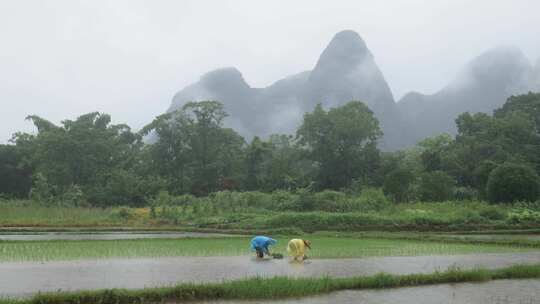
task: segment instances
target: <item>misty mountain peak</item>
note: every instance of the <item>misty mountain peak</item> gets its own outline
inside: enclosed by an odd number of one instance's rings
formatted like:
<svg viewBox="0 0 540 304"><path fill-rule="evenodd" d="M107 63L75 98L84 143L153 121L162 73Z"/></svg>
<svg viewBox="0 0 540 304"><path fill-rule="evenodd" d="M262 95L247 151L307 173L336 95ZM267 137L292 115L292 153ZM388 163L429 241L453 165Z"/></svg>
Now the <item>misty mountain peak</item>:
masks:
<svg viewBox="0 0 540 304"><path fill-rule="evenodd" d="M489 50L474 58L462 69L453 82L441 90L432 95L406 94L398 104L401 114L416 128L412 133L416 135L416 140L444 132L452 134L456 132L454 119L464 112L474 113L479 112L490 113L496 108L501 106L509 96L526 92L533 88L533 69L529 61L518 47L512 46L500 46Z"/></svg>
<svg viewBox="0 0 540 304"><path fill-rule="evenodd" d="M379 120L385 136L382 144L389 146L393 143L396 147L401 137L396 130L402 130L401 121L391 91L384 77L366 44L359 34L349 29L338 33L333 37L319 58L307 82L306 88L301 98L307 111L313 109L317 103L321 103L326 108L339 106L352 100L362 101L373 111Z"/></svg>
<svg viewBox="0 0 540 304"><path fill-rule="evenodd" d="M202 76L199 81L191 85L176 93L174 97L169 111L181 108L182 105L189 101L214 100L224 101L221 99L247 95L251 89L244 79L240 71L233 67L227 67L214 70L207 73Z"/></svg>
<svg viewBox="0 0 540 304"><path fill-rule="evenodd" d="M514 46L500 46L489 50L477 57L473 59L459 75L454 84L483 84L493 86L499 86L510 87L516 84L525 83L532 70L532 66L520 49Z"/></svg>
<svg viewBox="0 0 540 304"><path fill-rule="evenodd" d="M170 110L178 109L188 101L215 100L222 102L229 115L224 124L236 130L248 138L254 135L265 136L274 133L292 133L298 126L305 112L312 111L317 103L322 103L325 108L340 106L352 100L364 101L379 119L385 136L384 143L387 147L399 145L399 139L403 137L394 131L403 129L391 91L366 44L359 34L350 30L345 30L334 35L320 57L313 70L300 73L280 80L265 88L251 88L237 69L228 67L212 71L202 76L199 81L179 91L174 97Z"/></svg>
<svg viewBox="0 0 540 304"><path fill-rule="evenodd" d="M249 86L244 79L240 71L233 67L227 67L214 70L205 74L201 77L201 81L206 87L210 89L215 88L223 88L226 86L237 89L249 89Z"/></svg>
<svg viewBox="0 0 540 304"><path fill-rule="evenodd" d="M536 87L535 89L538 91L540 91L540 58L537 59L534 69L534 80Z"/></svg>
<svg viewBox="0 0 540 304"><path fill-rule="evenodd" d="M344 30L335 35L321 55L315 69L337 69L341 70L356 66L364 60L366 56L371 56L366 44L359 34L351 30Z"/></svg>
<svg viewBox="0 0 540 304"><path fill-rule="evenodd" d="M497 66L506 65L529 66L530 64L528 60L523 53L518 47L511 45L505 46L500 46L490 49L474 59L471 63L471 67L477 69L493 68Z"/></svg>
<svg viewBox="0 0 540 304"><path fill-rule="evenodd" d="M377 114L389 112L395 105L391 91L366 44L357 32L346 30L336 34L322 53L310 76L308 83L308 92L305 100L313 105L320 102L325 106L330 107L337 106L351 100L359 100L364 102Z"/></svg>
<svg viewBox="0 0 540 304"><path fill-rule="evenodd" d="M187 101L216 100L222 102L229 115L224 123L248 138L256 135L264 137L274 133L292 134L301 122L304 113L312 110L319 102L326 108L336 107L352 100L365 102L379 120L384 136L380 143L383 147L392 149L409 145L422 138L444 132L455 133L455 117L464 112L481 112L490 113L502 104L511 95L540 89L540 60L534 68L520 49L514 46L500 46L487 51L470 61L450 84L434 94L409 93L396 105L390 89L371 52L359 34L349 29L335 34L321 54L313 70L286 77L265 88L251 88L237 69L231 67L218 69L203 75L198 82L184 88L175 95L169 111L181 108Z"/></svg>

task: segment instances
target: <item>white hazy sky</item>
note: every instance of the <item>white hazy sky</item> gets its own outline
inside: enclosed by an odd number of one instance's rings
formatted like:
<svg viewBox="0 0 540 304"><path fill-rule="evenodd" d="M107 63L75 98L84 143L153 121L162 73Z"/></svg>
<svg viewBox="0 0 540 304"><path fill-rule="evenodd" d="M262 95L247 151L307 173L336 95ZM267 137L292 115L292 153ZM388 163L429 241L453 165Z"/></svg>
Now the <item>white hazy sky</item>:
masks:
<svg viewBox="0 0 540 304"><path fill-rule="evenodd" d="M336 32L345 29L355 30L363 37L384 74L397 100L410 90L432 93L447 84L465 63L487 49L500 45L517 45L533 63L540 55L540 0L471 0L352 1L278 0L267 1L147 0L86 1L64 0L33 1L29 0L0 0L0 143L8 140L15 131L32 131L31 123L23 121L27 114L36 114L55 122L93 111L111 113L114 123L127 123L137 130L167 108L174 93L197 79L206 71L225 66L236 66L251 86L262 87L288 75L312 68L324 48Z"/></svg>

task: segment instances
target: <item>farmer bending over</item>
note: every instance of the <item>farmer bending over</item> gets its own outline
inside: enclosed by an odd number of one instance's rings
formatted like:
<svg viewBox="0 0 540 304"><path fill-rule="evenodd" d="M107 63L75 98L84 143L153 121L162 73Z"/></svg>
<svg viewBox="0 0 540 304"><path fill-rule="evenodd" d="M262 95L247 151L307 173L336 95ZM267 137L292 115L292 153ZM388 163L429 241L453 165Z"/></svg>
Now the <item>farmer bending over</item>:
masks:
<svg viewBox="0 0 540 304"><path fill-rule="evenodd" d="M269 256L271 255L268 247L277 243L277 241L273 239L266 236L255 236L251 241L251 249L255 251L258 258L263 258L265 253Z"/></svg>
<svg viewBox="0 0 540 304"><path fill-rule="evenodd" d="M307 258L305 254L306 250L306 248L311 249L310 244L311 246L311 242L307 240L301 239L293 239L288 242L287 249L287 251L291 257L295 260L302 261L306 259Z"/></svg>

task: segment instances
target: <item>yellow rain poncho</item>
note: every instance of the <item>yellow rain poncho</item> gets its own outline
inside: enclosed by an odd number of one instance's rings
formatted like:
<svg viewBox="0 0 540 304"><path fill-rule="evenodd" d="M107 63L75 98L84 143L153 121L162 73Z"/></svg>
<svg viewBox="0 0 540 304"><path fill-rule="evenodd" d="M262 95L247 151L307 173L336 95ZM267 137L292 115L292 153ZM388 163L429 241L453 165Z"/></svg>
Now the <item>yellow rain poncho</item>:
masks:
<svg viewBox="0 0 540 304"><path fill-rule="evenodd" d="M291 257L295 259L299 258L303 259L305 255L306 250L306 246L303 239L291 239L288 243L287 247L287 251Z"/></svg>

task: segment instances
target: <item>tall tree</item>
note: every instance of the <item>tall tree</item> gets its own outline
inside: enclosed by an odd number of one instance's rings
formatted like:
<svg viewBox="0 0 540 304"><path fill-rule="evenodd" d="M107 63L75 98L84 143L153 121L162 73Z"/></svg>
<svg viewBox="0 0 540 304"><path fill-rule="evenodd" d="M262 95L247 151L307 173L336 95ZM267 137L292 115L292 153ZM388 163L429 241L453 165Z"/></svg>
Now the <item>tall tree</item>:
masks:
<svg viewBox="0 0 540 304"><path fill-rule="evenodd" d="M11 197L16 197L21 198L26 197L29 193L32 181L31 175L32 171L30 167L24 162L24 155L21 148L14 145L0 145L0 194Z"/></svg>
<svg viewBox="0 0 540 304"><path fill-rule="evenodd" d="M536 131L540 133L540 93L535 93L529 92L528 94L513 96L510 97L502 107L494 111L494 116L500 118L504 117L513 112L519 112L523 113L527 115L533 119L536 125Z"/></svg>
<svg viewBox="0 0 540 304"><path fill-rule="evenodd" d="M272 151L269 143L262 141L259 137L255 136L249 145L246 149L246 165L245 186L247 190L256 190L260 189L265 186L266 182L268 178L266 170L267 165L271 157Z"/></svg>
<svg viewBox="0 0 540 304"><path fill-rule="evenodd" d="M305 114L302 124L296 133L300 142L307 149L309 158L316 162L318 166L317 184L321 188L339 189L350 185L353 180L359 179L367 183L373 170L373 166L379 161L379 152L376 146L377 140L382 134L378 122L373 113L364 103L357 101L352 101L344 105L325 111L319 103L313 112Z"/></svg>
<svg viewBox="0 0 540 304"><path fill-rule="evenodd" d="M60 195L74 185L80 186L91 201L95 199L91 196L106 184L108 175L116 168L123 169L131 167L140 146L140 141L138 136L132 132L128 126L123 124L115 125L110 123L111 119L109 115L96 112L92 112L81 116L74 120L65 120L58 126L38 116L28 116L27 119L32 121L39 131L36 135L16 134L14 140L21 149L25 149L30 155L29 160L36 173L41 174L46 181L51 184L55 195ZM106 202L97 202L93 203L108 203Z"/></svg>
<svg viewBox="0 0 540 304"><path fill-rule="evenodd" d="M170 190L175 193L191 192L195 194L207 194L215 190L236 188L239 184L244 142L243 138L231 129L223 128L223 120L227 115L224 110L222 104L216 101L189 102L180 110L159 116L141 131L144 136L154 130L158 138L157 142L148 147L152 160L161 175L171 180Z"/></svg>

